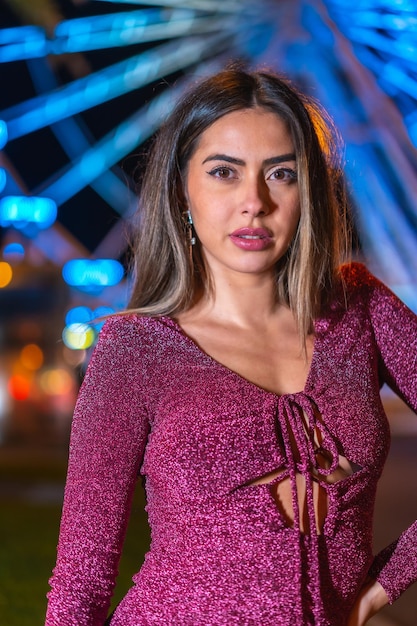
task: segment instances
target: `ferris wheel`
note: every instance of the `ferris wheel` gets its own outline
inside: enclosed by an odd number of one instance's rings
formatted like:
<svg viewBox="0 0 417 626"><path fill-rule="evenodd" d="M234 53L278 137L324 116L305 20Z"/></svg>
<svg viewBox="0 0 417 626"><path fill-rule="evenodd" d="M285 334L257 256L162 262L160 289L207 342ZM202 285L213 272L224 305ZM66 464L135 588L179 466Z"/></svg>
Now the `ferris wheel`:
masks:
<svg viewBox="0 0 417 626"><path fill-rule="evenodd" d="M73 307L72 322L125 306L127 289L126 257L128 224L137 202L134 174L141 152L188 82L222 67L227 62L238 58L253 66L266 65L286 74L319 99L333 116L346 141L346 169L363 251L372 267L416 309L415 280L417 262L414 253L417 227L416 192L417 95L415 42L417 13L411 2L362 0L353 6L345 0L206 0L61 2L53 6L38 0L22 25L9 23L0 32L0 72L8 89L0 98L0 225L3 229L3 264L24 254L26 248L36 248L41 256L61 269L63 281L69 285ZM47 10L42 20L36 12L40 5Z"/></svg>

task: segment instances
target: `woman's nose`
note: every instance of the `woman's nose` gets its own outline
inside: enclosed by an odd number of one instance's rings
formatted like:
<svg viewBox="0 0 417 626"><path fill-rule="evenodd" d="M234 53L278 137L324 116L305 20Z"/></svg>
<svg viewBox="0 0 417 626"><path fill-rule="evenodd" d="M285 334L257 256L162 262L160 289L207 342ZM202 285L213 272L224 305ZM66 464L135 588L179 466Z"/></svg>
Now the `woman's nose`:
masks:
<svg viewBox="0 0 417 626"><path fill-rule="evenodd" d="M242 212L255 216L267 214L269 211L269 192L268 187L263 179L257 178L250 179L245 182L243 189L242 206Z"/></svg>

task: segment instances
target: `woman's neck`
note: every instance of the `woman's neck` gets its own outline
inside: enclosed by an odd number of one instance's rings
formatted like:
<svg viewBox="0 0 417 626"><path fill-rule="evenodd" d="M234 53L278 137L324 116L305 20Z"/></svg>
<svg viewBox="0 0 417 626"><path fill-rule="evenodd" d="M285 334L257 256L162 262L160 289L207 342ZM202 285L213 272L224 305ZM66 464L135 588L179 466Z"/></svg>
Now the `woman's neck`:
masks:
<svg viewBox="0 0 417 626"><path fill-rule="evenodd" d="M266 322L270 318L275 316L280 306L277 300L276 286L273 277L269 276L262 277L244 274L236 276L217 276L216 280L212 280L210 289L201 294L188 312L192 317L197 316L209 317L219 321L224 320L242 327L253 327Z"/></svg>

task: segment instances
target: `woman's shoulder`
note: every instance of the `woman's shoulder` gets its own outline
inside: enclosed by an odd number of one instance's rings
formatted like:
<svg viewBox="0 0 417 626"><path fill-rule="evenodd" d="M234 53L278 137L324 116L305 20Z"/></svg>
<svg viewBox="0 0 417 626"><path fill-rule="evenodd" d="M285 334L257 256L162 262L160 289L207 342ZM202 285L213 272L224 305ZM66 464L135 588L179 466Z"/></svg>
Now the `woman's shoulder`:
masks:
<svg viewBox="0 0 417 626"><path fill-rule="evenodd" d="M114 340L129 342L138 342L145 343L155 341L157 337L164 333L166 328L176 324L171 318L164 316L149 316L127 311L128 312L117 313L107 318L100 332L100 337L101 341Z"/></svg>
<svg viewBox="0 0 417 626"><path fill-rule="evenodd" d="M384 287L380 280L376 278L363 262L354 261L349 263L343 264L339 269L339 280L336 282L334 290L329 301L331 310L341 312L366 305L379 290Z"/></svg>
<svg viewBox="0 0 417 626"><path fill-rule="evenodd" d="M371 272L365 264L361 262L353 262L342 265L340 269L340 283L345 297L349 299L355 299L355 296L362 298L370 297L381 292L384 293L388 290L387 286Z"/></svg>
<svg viewBox="0 0 417 626"><path fill-rule="evenodd" d="M378 285L381 282L374 276L363 262L354 261L354 262L347 263L341 266L340 273L342 280L346 286L354 290L361 287L369 287Z"/></svg>
<svg viewBox="0 0 417 626"><path fill-rule="evenodd" d="M111 363L123 364L123 369L136 368L140 362L142 370L149 364L155 363L163 360L165 348L170 342L166 329L170 322L170 318L145 316L130 312L114 314L106 319L100 331L91 356L91 361L101 363L103 359Z"/></svg>
<svg viewBox="0 0 417 626"><path fill-rule="evenodd" d="M364 307L373 310L385 302L397 303L399 300L390 287L371 272L364 263L358 262L354 262L343 265L340 269L340 280L342 300L348 308Z"/></svg>

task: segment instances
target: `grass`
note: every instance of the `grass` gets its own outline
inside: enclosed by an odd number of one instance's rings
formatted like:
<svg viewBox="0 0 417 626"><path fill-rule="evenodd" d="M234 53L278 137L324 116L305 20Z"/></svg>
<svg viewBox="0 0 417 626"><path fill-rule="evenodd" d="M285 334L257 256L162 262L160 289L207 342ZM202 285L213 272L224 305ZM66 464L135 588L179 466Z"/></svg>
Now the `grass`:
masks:
<svg viewBox="0 0 417 626"><path fill-rule="evenodd" d="M23 499L22 495L29 493L31 488L47 483L59 489L63 484L65 473L65 462L43 462L38 460L33 463L2 462L0 469L0 483L3 487L2 491L0 523L1 548L0 565L0 625L5 626L41 626L44 622L49 578L55 561L61 506L58 502L36 501L31 498ZM120 572L112 607L122 598L131 584L131 577L139 569L149 542L149 532L144 511L144 499L142 489L138 488L135 498L124 550L120 566Z"/></svg>

